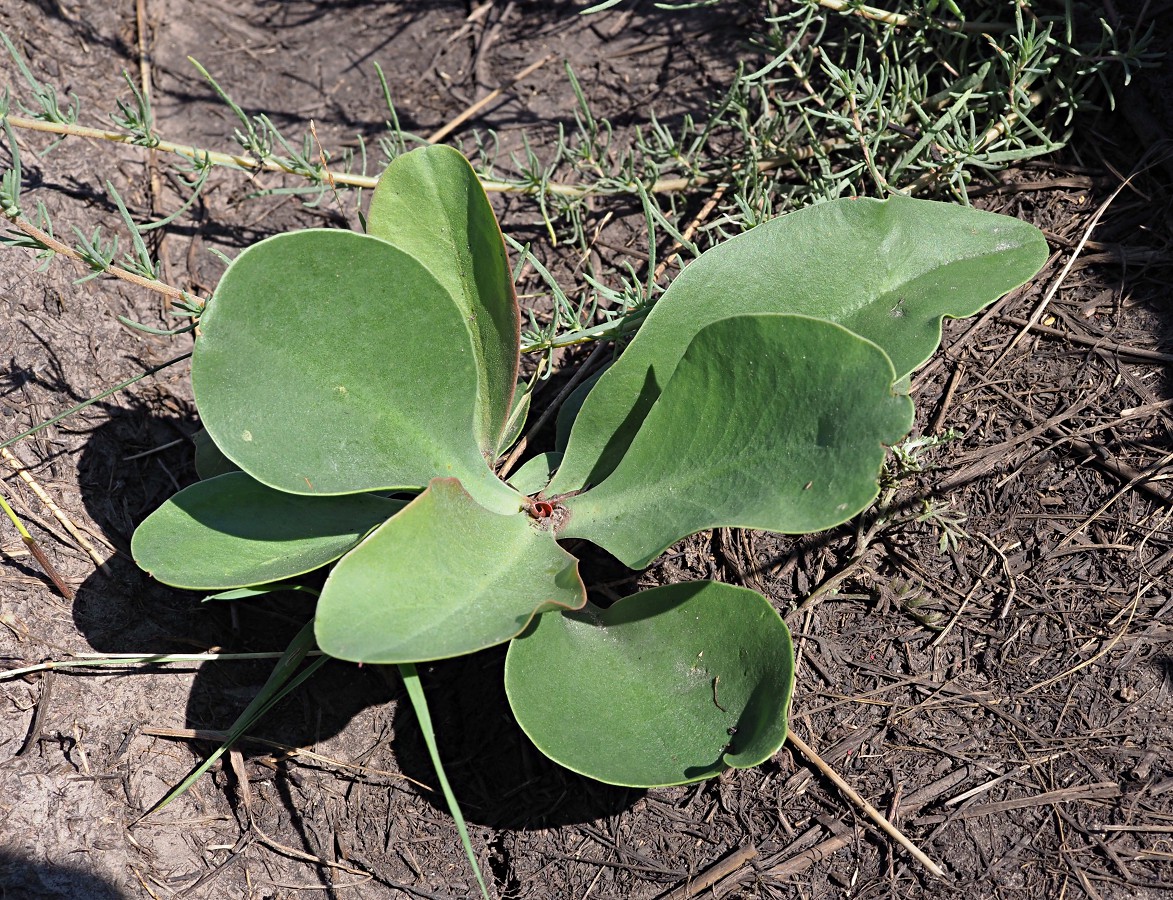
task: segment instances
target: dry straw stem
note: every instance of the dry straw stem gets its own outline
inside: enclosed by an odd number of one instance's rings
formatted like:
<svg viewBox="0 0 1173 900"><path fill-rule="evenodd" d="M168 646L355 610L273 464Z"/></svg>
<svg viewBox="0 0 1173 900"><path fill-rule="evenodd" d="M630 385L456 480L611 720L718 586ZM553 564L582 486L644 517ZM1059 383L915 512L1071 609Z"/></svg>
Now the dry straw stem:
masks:
<svg viewBox="0 0 1173 900"><path fill-rule="evenodd" d="M259 161L253 157L216 151L160 140L152 149L248 171L265 171L305 176L273 160ZM76 125L29 119L10 115L3 119L14 127L68 136L82 137L129 145L138 146L133 135ZM806 161L820 154L852 147L852 143L834 140L825 142L817 148L804 147L787 154L757 161L754 166L759 173L771 171L786 165ZM672 193L713 183L744 170L744 164L736 164L724 173L666 178L654 182L645 189L650 193ZM590 186L545 182L542 189L549 194L570 197L580 197L614 192ZM335 184L358 188L373 189L379 180L376 176L331 172ZM490 192L532 194L537 190L528 185L481 178L482 187Z"/></svg>
<svg viewBox="0 0 1173 900"><path fill-rule="evenodd" d="M904 848L933 875L943 878L947 876L945 871L914 844L881 813L860 795L827 763L808 745L791 730L788 735L788 739L793 745L817 770L831 781L843 794L860 808L868 818L890 837Z"/></svg>
<svg viewBox="0 0 1173 900"><path fill-rule="evenodd" d="M1088 516L1073 529L1068 534L1051 552L1053 554L1070 545L1075 539L1080 534L1118 500L1139 484L1159 476L1163 471L1173 460L1173 453L1162 456L1158 461L1143 472L1139 472L1101 504L1092 514Z"/></svg>
<svg viewBox="0 0 1173 900"><path fill-rule="evenodd" d="M1063 680L1098 661L1108 654L1119 642L1127 632L1136 614L1141 596L1154 586L1155 582L1150 582L1142 587L1139 587L1129 608L1127 618L1120 630L1094 655L1059 674L1039 682L1021 691L1019 695L1024 696L1040 689L1048 687Z"/></svg>
<svg viewBox="0 0 1173 900"><path fill-rule="evenodd" d="M160 139L151 149L179 155L195 160L207 160L213 164L254 172L263 171L303 176L291 168L272 160L259 161L253 157L210 150ZM80 137L136 146L135 137L131 134L76 125L29 119L10 115L5 119L12 127L67 136ZM377 185L378 177L344 173L331 173L334 183L350 187L372 189ZM510 192L526 192L526 187L483 179L482 184L487 191ZM546 186L550 193L576 196L589 193L588 189L551 183Z"/></svg>
<svg viewBox="0 0 1173 900"><path fill-rule="evenodd" d="M9 115L4 119L15 128L44 132L65 136L81 137L123 144L175 154L194 160L208 159L213 164L232 167L250 171L263 171L299 174L292 169L271 160L259 161L252 157L209 150L160 139L151 149L136 143L135 135L78 125L38 120ZM372 188L377 184L377 178L368 176L334 174L335 181L355 187Z"/></svg>
<svg viewBox="0 0 1173 900"><path fill-rule="evenodd" d="M528 76L556 58L555 54L551 53L527 66L499 87L469 106L443 126L427 137L428 143L435 143L443 139L489 104L501 96L504 91Z"/></svg>
<svg viewBox="0 0 1173 900"><path fill-rule="evenodd" d="M1009 324L1029 329L1034 332L1064 340L1100 351L1137 360L1164 363L1173 363L1173 354L1141 348L1110 341L1102 337L1091 337L1039 324L1032 325L1028 320L1009 315L998 315L996 318Z"/></svg>
<svg viewBox="0 0 1173 900"><path fill-rule="evenodd" d="M85 551L105 575L111 574L104 558L64 512L58 507L19 459L8 448L0 448L0 455L24 482Z"/></svg>
<svg viewBox="0 0 1173 900"><path fill-rule="evenodd" d="M1161 159L1153 160L1154 154L1149 152L1131 174L1127 176L1095 211L1065 265L1028 318L1026 323L994 362L989 366L987 374L1000 364L1026 334L1038 324L1050 302L1067 277L1088 241L1092 232L1106 211L1116 198L1132 181L1135 177L1159 163Z"/></svg>
<svg viewBox="0 0 1173 900"><path fill-rule="evenodd" d="M40 672L69 669L114 666L146 666L210 661L273 660L280 659L285 651L273 652L233 653L161 654L126 653L122 654L78 654L69 659L53 660L17 668L0 670L0 682ZM321 651L311 651L307 657L321 657Z"/></svg>
<svg viewBox="0 0 1173 900"><path fill-rule="evenodd" d="M986 578L995 565L995 561L991 560L986 565L970 589L963 598L953 615L934 640L929 645L934 648L939 647L959 620L978 589L983 585Z"/></svg>
<svg viewBox="0 0 1173 900"><path fill-rule="evenodd" d="M103 268L102 272L132 284L164 295L179 302L184 303L193 301L202 306L207 303L204 299L162 282L142 276L116 266L111 265ZM58 240L48 233L19 216L9 216L9 220L20 231L57 253L79 262L87 268L91 268L89 264L78 251Z"/></svg>

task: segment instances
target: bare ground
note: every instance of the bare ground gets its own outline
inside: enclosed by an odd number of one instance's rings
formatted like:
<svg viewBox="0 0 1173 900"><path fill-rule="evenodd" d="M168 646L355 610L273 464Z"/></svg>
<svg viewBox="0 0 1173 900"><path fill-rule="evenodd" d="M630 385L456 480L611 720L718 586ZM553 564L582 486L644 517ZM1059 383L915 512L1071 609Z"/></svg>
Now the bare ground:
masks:
<svg viewBox="0 0 1173 900"><path fill-rule="evenodd" d="M640 792L578 779L545 760L513 725L501 689L501 652L435 665L425 672L442 750L496 895L521 898L680 898L712 873L714 897L1163 897L1173 885L1173 770L1170 488L1169 292L1170 177L1161 166L1142 172L1114 198L1087 242L1094 215L1141 156L1137 144L1171 134L1159 78L1127 100L1128 116L1089 121L1063 160L1024 167L987 186L976 202L1042 226L1056 254L1037 280L975 320L950 324L944 349L914 381L921 434L961 436L924 454L924 470L903 480L873 541L859 541L878 516L802 541L728 530L690 539L628 585L606 559L592 561L587 580L622 592L683 577L712 577L761 590L787 615L801 653L793 730L950 874L937 880L884 837L789 744L769 763L697 786ZM9 898L241 897L472 897L475 889L444 805L403 777L434 781L401 688L370 671L334 663L262 725L255 736L319 754L299 757L253 742L164 811L137 821L212 745L151 735L149 729L225 729L266 679L266 662L32 676L0 683L0 893ZM141 37L134 7L5 0L0 21L40 76L77 92L91 117L108 110L137 70L140 36L149 51L161 134L222 149L234 124L184 57L196 55L247 108L294 127L312 118L327 147L381 132L387 113L369 64L382 63L404 128L425 134L544 54L571 61L596 109L623 127L698 111L719 92L741 47L736 16L721 10L671 15L647 8L586 20L568 3L489 3L476 18L464 3L147 1ZM25 483L4 467L4 489L78 593L71 605L58 597L11 530L0 532L0 652L7 667L80 653L280 650L309 611L296 602L211 606L148 581L127 557L133 527L177 487L193 480L191 435L199 428L182 366L145 380L14 446L14 454L108 562L103 572ZM29 254L0 254L0 433L11 435L189 348L189 338L154 338L119 325L116 314L165 327L160 298L105 279L74 285L78 271L57 260L42 274ZM30 205L42 199L62 232L115 220L102 183L111 178L137 213L176 206L175 180L135 149L71 140L36 158L50 141L22 133ZM204 201L163 240L166 280L206 294L221 270L209 247L229 252L285 228L344 221L334 203L307 210L289 195L250 196L292 181L219 172ZM496 128L509 149L523 131L539 142L572 116L573 94L555 61L490 105L470 126ZM634 210L604 199L591 215L606 226L596 250L610 260L641 242ZM539 243L545 232L532 199L498 199L504 230ZM543 248L569 278L576 263ZM542 285L528 272L521 291L538 295Z"/></svg>

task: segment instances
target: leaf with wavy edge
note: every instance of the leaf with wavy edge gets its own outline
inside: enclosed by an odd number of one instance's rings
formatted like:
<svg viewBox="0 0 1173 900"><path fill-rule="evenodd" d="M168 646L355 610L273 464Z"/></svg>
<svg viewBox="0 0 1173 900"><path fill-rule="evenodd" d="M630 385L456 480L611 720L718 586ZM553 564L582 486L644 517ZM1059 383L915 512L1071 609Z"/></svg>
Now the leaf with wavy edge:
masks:
<svg viewBox="0 0 1173 900"><path fill-rule="evenodd" d="M787 735L787 717L794 680L794 664L789 631L770 604L756 592L711 581L664 586L623 598L604 611L590 604L582 612L545 614L509 646L505 672L506 691L517 721L537 747L562 766L601 781L633 787L654 787L703 780L732 767L747 768L760 764L778 750Z"/></svg>
<svg viewBox="0 0 1173 900"><path fill-rule="evenodd" d="M696 335L618 467L601 484L562 502L569 516L559 536L585 538L599 544L632 568L642 568L678 539L712 527L746 527L785 533L809 533L844 522L875 500L886 445L899 440L912 426L913 410L909 397L892 393L893 365L880 348L838 325L804 316L760 314L730 317L708 325Z"/></svg>
<svg viewBox="0 0 1173 900"><path fill-rule="evenodd" d="M521 632L535 614L549 609L582 607L586 599L576 560L558 545L551 531L539 527L527 514L501 515L481 507L455 479L436 479L399 514L376 530L334 567L323 589L317 609L316 633L319 646L328 654L346 660L371 663L407 663L459 656L502 643Z"/></svg>
<svg viewBox="0 0 1173 900"><path fill-rule="evenodd" d="M899 380L927 360L939 344L943 317L966 317L1031 278L1047 259L1047 245L1039 229L1011 218L968 208L896 195L887 200L849 199L826 202L767 222L708 251L684 269L660 299L618 361L600 379L577 415L562 466L550 487L550 493L563 493L601 482L619 462L694 335L707 324L732 315L763 312L796 313L836 322L881 346L892 359Z"/></svg>

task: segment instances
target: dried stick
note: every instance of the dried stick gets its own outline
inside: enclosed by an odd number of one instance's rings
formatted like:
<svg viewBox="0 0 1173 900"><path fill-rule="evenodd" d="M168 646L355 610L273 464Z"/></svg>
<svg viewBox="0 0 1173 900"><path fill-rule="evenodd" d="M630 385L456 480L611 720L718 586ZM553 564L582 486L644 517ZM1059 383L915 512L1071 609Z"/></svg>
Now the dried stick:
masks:
<svg viewBox="0 0 1173 900"><path fill-rule="evenodd" d="M697 896L722 879L734 873L755 857L759 853L755 845L749 844L741 847L700 874L661 896L658 900L687 900Z"/></svg>
<svg viewBox="0 0 1173 900"><path fill-rule="evenodd" d="M156 292L180 302L195 302L202 306L207 303L204 299L159 281L147 278L114 265L108 265L101 269L102 273ZM54 252L75 260L91 268L81 253L19 216L8 216L10 222L19 230Z"/></svg>
<svg viewBox="0 0 1173 900"><path fill-rule="evenodd" d="M1102 338L1091 337L1039 324L1031 324L1025 319L1009 315L997 315L998 320L1021 327L1026 327L1035 332L1064 340L1106 353L1110 353L1135 359L1164 363L1173 362L1173 354L1169 353L1133 347L1115 342L1110 342Z"/></svg>
<svg viewBox="0 0 1173 900"><path fill-rule="evenodd" d="M8 448L0 448L0 455L40 500L46 506L102 571L106 576L111 574L105 559L69 518L48 495L20 460Z"/></svg>
<svg viewBox="0 0 1173 900"><path fill-rule="evenodd" d="M788 739L813 766L833 783L849 799L856 804L873 823L904 848L931 873L938 877L946 877L945 871L916 846L884 816L863 798L808 745L791 730L788 735Z"/></svg>
<svg viewBox="0 0 1173 900"><path fill-rule="evenodd" d="M502 95L504 91L511 87L554 59L556 54L551 53L527 66L499 87L469 106L447 123L426 138L429 143L435 143L445 138L453 131L489 104Z"/></svg>
<svg viewBox="0 0 1173 900"><path fill-rule="evenodd" d="M1029 316L1026 323L992 364L987 368L987 374L999 365L1029 331L1039 323L1045 310L1067 277L1090 237L1091 233L1114 200L1132 180L1133 174L1124 179L1095 212L1061 271L1053 281L1041 300Z"/></svg>
<svg viewBox="0 0 1173 900"><path fill-rule="evenodd" d="M723 197L728 185L722 184L717 187L698 213L680 235L685 241L691 241L696 232ZM673 258L684 245L678 240L658 265L653 276L653 281L658 281L665 271Z"/></svg>

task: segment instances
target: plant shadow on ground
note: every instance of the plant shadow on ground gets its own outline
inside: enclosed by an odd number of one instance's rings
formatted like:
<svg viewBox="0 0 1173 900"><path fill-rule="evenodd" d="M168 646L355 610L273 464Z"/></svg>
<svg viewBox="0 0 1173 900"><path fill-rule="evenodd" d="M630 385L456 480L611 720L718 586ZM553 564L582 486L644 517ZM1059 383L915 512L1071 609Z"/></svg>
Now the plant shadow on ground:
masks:
<svg viewBox="0 0 1173 900"><path fill-rule="evenodd" d="M12 849L0 849L0 896L14 900L21 898L35 898L39 900L127 900L127 895L85 867L84 863L65 865L50 865L35 862Z"/></svg>
<svg viewBox="0 0 1173 900"><path fill-rule="evenodd" d="M135 526L179 487L195 481L193 446L188 439L152 455L128 460L137 447L161 446L175 440L175 434L190 435L198 428L193 419L154 416L141 409L111 411L111 418L89 435L79 463L82 498L90 515L120 552L108 561L109 576L97 570L80 588L73 606L75 624L97 653L200 653L217 646L224 652L283 651L312 611L303 597L284 594L238 603L199 602L207 593L178 591L155 582L129 559L129 540ZM388 699L387 687L373 675L335 672L329 667L314 681L330 685L327 702L317 710L302 709L301 716L282 714L265 721L254 733L275 740L298 743L318 741L339 733L359 710ZM267 679L273 660L201 664L188 702L186 724L191 728L226 729ZM296 704L289 702L282 707L287 712Z"/></svg>
<svg viewBox="0 0 1173 900"><path fill-rule="evenodd" d="M199 426L191 416L161 417L138 408L109 410L110 419L90 433L79 461L82 497L90 516L121 551L108 561L109 575L97 570L78 590L73 607L75 625L97 653L200 653L217 646L224 652L283 651L313 610L304 595L275 594L248 601L200 603L206 592L177 591L154 581L137 567L127 553L130 535L141 520L178 488L196 481L191 436ZM424 677L440 750L452 785L470 822L501 828L544 828L593 820L626 809L643 793L607 786L564 770L538 753L513 720L503 689L504 646L473 655L425 666ZM393 763L404 775L428 786L437 782L412 708L394 671L338 662L327 665L250 730L249 735L294 747L308 747L340 736L362 711L394 701ZM266 682L275 660L192 663L198 668L186 704L184 727L225 732ZM370 739L355 734L343 736L348 758L357 759L370 749ZM302 818L287 786L277 788L294 826ZM246 758L272 755L273 749L244 741L239 748ZM447 816L442 795L420 790L421 796ZM134 460L126 457L173 442L180 433L180 443ZM173 727L179 723L162 715L145 726ZM201 754L215 745L200 744Z"/></svg>

